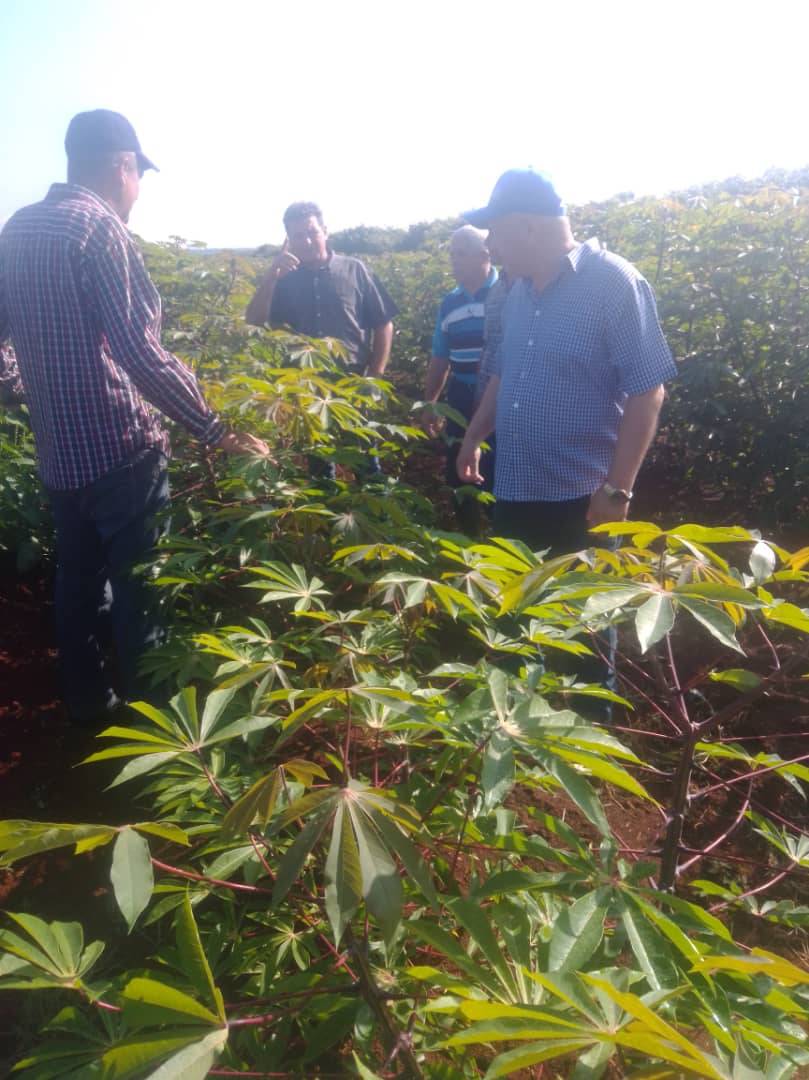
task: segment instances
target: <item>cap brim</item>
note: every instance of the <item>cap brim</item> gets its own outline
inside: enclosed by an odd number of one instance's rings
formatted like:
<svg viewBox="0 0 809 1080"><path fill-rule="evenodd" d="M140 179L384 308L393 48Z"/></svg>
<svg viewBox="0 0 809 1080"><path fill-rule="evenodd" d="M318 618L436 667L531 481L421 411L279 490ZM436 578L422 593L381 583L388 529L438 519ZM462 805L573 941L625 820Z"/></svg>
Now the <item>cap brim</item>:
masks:
<svg viewBox="0 0 809 1080"><path fill-rule="evenodd" d="M147 156L140 152L136 152L139 167L142 172L149 170L160 171L158 168Z"/></svg>
<svg viewBox="0 0 809 1080"><path fill-rule="evenodd" d="M469 223L478 228L488 228L494 217L489 206L462 213L462 217Z"/></svg>

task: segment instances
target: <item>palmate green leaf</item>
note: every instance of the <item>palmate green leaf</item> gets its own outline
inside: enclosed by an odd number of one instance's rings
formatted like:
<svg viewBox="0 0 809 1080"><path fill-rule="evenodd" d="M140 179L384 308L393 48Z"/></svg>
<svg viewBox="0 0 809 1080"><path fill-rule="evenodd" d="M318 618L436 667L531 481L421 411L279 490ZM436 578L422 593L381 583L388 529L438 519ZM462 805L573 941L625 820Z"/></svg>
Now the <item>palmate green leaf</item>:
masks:
<svg viewBox="0 0 809 1080"><path fill-rule="evenodd" d="M612 1037L617 1043L642 1050L648 1054L676 1064L684 1065L700 1075L716 1080L724 1080L705 1054L686 1036L678 1031L659 1016L635 994L619 990L605 979L584 972L580 977L588 984L597 988L634 1019L640 1021L640 1025L633 1025L631 1035L622 1031L614 1033ZM680 1053L671 1050L670 1046L675 1046ZM639 1026L647 1030L639 1031Z"/></svg>
<svg viewBox="0 0 809 1080"><path fill-rule="evenodd" d="M479 964L469 956L457 939L441 927L425 918L407 920L405 927L408 933L426 942L448 959L452 965L467 975L472 981L472 985L483 987L494 996L500 995L502 988L500 981L493 972Z"/></svg>
<svg viewBox="0 0 809 1080"><path fill-rule="evenodd" d="M611 831L598 796L586 778L577 772L553 751L541 746L531 745L528 749L531 754L547 772L557 780L561 788L579 808L588 820L597 827L604 836L611 836Z"/></svg>
<svg viewBox="0 0 809 1080"><path fill-rule="evenodd" d="M762 681L760 676L749 670L735 668L711 672L709 677L712 681L726 684L742 692L748 692L756 688Z"/></svg>
<svg viewBox="0 0 809 1080"><path fill-rule="evenodd" d="M638 607L635 617L635 626L641 650L643 654L672 630L675 621L674 606L670 596L663 593L656 593Z"/></svg>
<svg viewBox="0 0 809 1080"><path fill-rule="evenodd" d="M550 1045L546 1042L533 1043L499 1055L491 1062L483 1080L493 1080L526 1069L543 1062L570 1054L579 1053L592 1045L597 1036L590 1036L583 1039L558 1041Z"/></svg>
<svg viewBox="0 0 809 1080"><path fill-rule="evenodd" d="M620 766L592 753L570 749L562 743L554 745L552 741L548 739L547 744L553 752L563 759L581 767L590 775L630 792L638 797L648 801L654 801L647 791L633 776Z"/></svg>
<svg viewBox="0 0 809 1080"><path fill-rule="evenodd" d="M218 1015L221 1022L225 1024L226 1018L224 1006L221 994L217 988L205 953L191 905L189 894L186 892L176 917L176 938L183 971L198 993Z"/></svg>
<svg viewBox="0 0 809 1080"><path fill-rule="evenodd" d="M613 611L619 608L624 607L640 597L648 594L648 587L627 585L619 582L606 589L602 588L587 595L583 611L583 618L587 620Z"/></svg>
<svg viewBox="0 0 809 1080"><path fill-rule="evenodd" d="M347 927L356 913L362 898L363 880L357 842L344 800L339 802L334 816L331 841L325 867L326 888L325 893L325 904L336 945L340 943Z"/></svg>
<svg viewBox="0 0 809 1080"><path fill-rule="evenodd" d="M199 1040L180 1050L174 1054L150 1075L150 1080L203 1080L209 1073L219 1054L228 1041L228 1027L223 1027L209 1033Z"/></svg>
<svg viewBox="0 0 809 1080"><path fill-rule="evenodd" d="M170 705L179 719L182 727L189 739L195 744L200 740L200 724L197 706L197 691L195 686L187 686L170 700Z"/></svg>
<svg viewBox="0 0 809 1080"><path fill-rule="evenodd" d="M695 598L718 603L732 604L748 608L757 609L766 606L755 594L739 586L722 582L704 581L674 586L673 595L679 599L683 597Z"/></svg>
<svg viewBox="0 0 809 1080"><path fill-rule="evenodd" d="M619 911L633 953L651 988L655 990L673 989L679 984L681 977L672 961L671 946L656 924L647 920L644 910L625 892L619 899Z"/></svg>
<svg viewBox="0 0 809 1080"><path fill-rule="evenodd" d="M368 910L381 926L386 941L390 942L401 920L403 897L402 886L397 867L371 821L348 800L346 804L356 839L362 880L362 890Z"/></svg>
<svg viewBox="0 0 809 1080"><path fill-rule="evenodd" d="M65 824L19 820L0 821L0 865L10 865L22 858L74 844L81 845L86 851L90 846L107 842L116 835L116 830L108 826L89 824Z"/></svg>
<svg viewBox="0 0 809 1080"><path fill-rule="evenodd" d="M149 903L154 887L154 878L148 842L132 828L124 827L119 833L114 846L110 877L116 901L131 931L138 917Z"/></svg>
<svg viewBox="0 0 809 1080"><path fill-rule="evenodd" d="M324 831L332 814L336 810L337 795L326 793L326 798L305 825L291 846L285 853L278 867L272 898L272 908L277 909L298 877L310 853Z"/></svg>
<svg viewBox="0 0 809 1080"><path fill-rule="evenodd" d="M481 952L497 975L503 987L512 1000L517 997L517 986L513 972L506 961L501 941L497 939L487 914L478 904L463 898L457 898L447 905L456 916L459 924L469 933L470 944L474 944Z"/></svg>
<svg viewBox="0 0 809 1080"><path fill-rule="evenodd" d="M191 842L187 833L178 826L167 822L141 822L130 825L132 829L178 844L188 846Z"/></svg>
<svg viewBox="0 0 809 1080"><path fill-rule="evenodd" d="M563 973L581 970L597 950L603 937L604 925L612 894L610 888L602 887L587 894L560 912L555 921L550 942L548 964L550 971Z"/></svg>
<svg viewBox="0 0 809 1080"><path fill-rule="evenodd" d="M280 767L268 775L262 777L253 784L244 795L235 802L226 814L222 824L222 831L225 836L233 836L245 833L254 824L261 828L266 826L273 812L282 788L282 777Z"/></svg>
<svg viewBox="0 0 809 1080"><path fill-rule="evenodd" d="M809 615L802 609L791 603L781 603L764 608L763 614L768 621L775 622L805 633L809 633Z"/></svg>
<svg viewBox="0 0 809 1080"><path fill-rule="evenodd" d="M225 710L233 698L236 692L236 688L227 688L213 691L206 697L200 728L200 737L204 741L217 724Z"/></svg>
<svg viewBox="0 0 809 1080"><path fill-rule="evenodd" d="M358 804L361 810L369 816L388 848L398 856L408 874L418 886L428 901L435 907L439 907L439 901L428 866L415 846L394 819L384 812L371 807L367 804L367 800L359 800Z"/></svg>
<svg viewBox="0 0 809 1080"><path fill-rule="evenodd" d="M373 1072L361 1061L356 1052L352 1052L352 1055L357 1072L357 1073L361 1080L382 1080L382 1078L377 1074Z"/></svg>
<svg viewBox="0 0 809 1080"><path fill-rule="evenodd" d="M722 644L738 653L745 655L744 651L735 637L735 625L729 615L719 608L699 599L690 596L678 595L679 605L701 624Z"/></svg>
<svg viewBox="0 0 809 1080"><path fill-rule="evenodd" d="M165 1031L161 1033L130 1037L107 1048L98 1048L78 1039L47 1040L44 1045L14 1065L14 1072L24 1069L25 1080L88 1080L95 1077L102 1077L106 1080L140 1080L144 1075L143 1069L160 1063L169 1054L189 1044L194 1038L185 1032Z"/></svg>
<svg viewBox="0 0 809 1080"><path fill-rule="evenodd" d="M110 1080L130 1080L144 1075L143 1070L160 1064L168 1055L176 1052L197 1041L196 1036L175 1029L126 1038L103 1053L99 1059L99 1075ZM150 1071L147 1075L150 1080L156 1074Z"/></svg>
<svg viewBox="0 0 809 1080"><path fill-rule="evenodd" d="M507 584L501 595L499 615L503 615L516 610L520 610L532 604L540 594L544 586L554 577L565 572L579 557L575 554L559 556L546 561L540 566L533 569Z"/></svg>
<svg viewBox="0 0 809 1080"><path fill-rule="evenodd" d="M0 948L27 963L59 979L71 979L78 973L80 949L76 955L66 955L65 944L54 933L51 926L36 916L25 913L5 913L27 934L29 941L10 931L0 931ZM71 930L68 940L83 932L78 924L72 924L79 930Z"/></svg>
<svg viewBox="0 0 809 1080"><path fill-rule="evenodd" d="M216 731L212 734L202 743L200 748L215 746L232 739L263 730L279 722L279 717L270 715L262 716L247 716L235 721Z"/></svg>
<svg viewBox="0 0 809 1080"><path fill-rule="evenodd" d="M688 934L683 931L677 923L639 895L633 895L632 900L649 922L653 923L657 928L672 944L676 948L686 961L694 962L699 959L704 948L695 942Z"/></svg>
<svg viewBox="0 0 809 1080"><path fill-rule="evenodd" d="M129 980L121 993L125 1020L135 1028L148 1027L159 1024L184 1024L218 1026L220 1022L218 1015L182 991L152 978L135 977Z"/></svg>
<svg viewBox="0 0 809 1080"><path fill-rule="evenodd" d="M515 783L515 763L513 749L514 743L511 737L500 729L496 729L490 738L484 751L481 772L481 784L484 795L484 809L490 811L502 803Z"/></svg>

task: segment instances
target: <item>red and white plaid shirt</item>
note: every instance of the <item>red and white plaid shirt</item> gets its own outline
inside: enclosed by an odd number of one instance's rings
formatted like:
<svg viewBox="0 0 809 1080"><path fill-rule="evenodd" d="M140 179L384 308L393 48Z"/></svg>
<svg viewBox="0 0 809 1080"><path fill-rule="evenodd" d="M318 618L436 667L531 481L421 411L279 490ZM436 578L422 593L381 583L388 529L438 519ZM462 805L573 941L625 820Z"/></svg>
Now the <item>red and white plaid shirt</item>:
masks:
<svg viewBox="0 0 809 1080"><path fill-rule="evenodd" d="M130 232L108 204L94 192L74 184L54 184L43 201L16 212L0 234L0 343L12 339L36 442L43 482L50 488L66 491L83 487L151 445L168 451L168 436L153 406L206 444L220 440L225 429L206 404L193 372L160 345L161 302Z"/></svg>

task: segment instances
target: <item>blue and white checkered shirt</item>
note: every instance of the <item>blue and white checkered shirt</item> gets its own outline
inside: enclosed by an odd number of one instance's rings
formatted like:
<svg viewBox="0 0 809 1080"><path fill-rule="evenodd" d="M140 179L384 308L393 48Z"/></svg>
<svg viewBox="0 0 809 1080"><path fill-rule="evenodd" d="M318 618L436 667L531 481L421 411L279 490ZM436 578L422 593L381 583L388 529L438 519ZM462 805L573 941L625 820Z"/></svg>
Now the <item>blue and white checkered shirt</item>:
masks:
<svg viewBox="0 0 809 1080"><path fill-rule="evenodd" d="M592 494L605 480L611 465L626 397L643 394L676 376L676 367L661 329L651 286L629 262L602 249L597 240L590 240L567 254L564 272L538 295L529 280L516 281L502 310L503 336L492 367L500 379L496 424L498 450L494 491L496 498L509 501L566 501Z"/></svg>

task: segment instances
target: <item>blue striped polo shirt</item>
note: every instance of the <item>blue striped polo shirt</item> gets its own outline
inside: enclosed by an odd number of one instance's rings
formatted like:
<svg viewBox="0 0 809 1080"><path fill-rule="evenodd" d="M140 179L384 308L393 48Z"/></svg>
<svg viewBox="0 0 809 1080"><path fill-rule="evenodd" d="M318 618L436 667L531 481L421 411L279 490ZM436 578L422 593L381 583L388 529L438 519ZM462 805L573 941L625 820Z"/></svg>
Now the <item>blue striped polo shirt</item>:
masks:
<svg viewBox="0 0 809 1080"><path fill-rule="evenodd" d="M490 289L499 276L493 267L483 286L472 295L459 285L445 296L440 305L432 345L432 356L449 361L452 376L465 382L476 383L484 338L485 302Z"/></svg>

